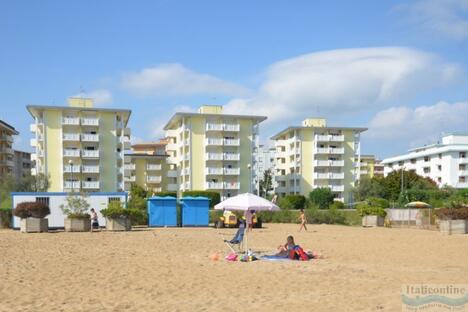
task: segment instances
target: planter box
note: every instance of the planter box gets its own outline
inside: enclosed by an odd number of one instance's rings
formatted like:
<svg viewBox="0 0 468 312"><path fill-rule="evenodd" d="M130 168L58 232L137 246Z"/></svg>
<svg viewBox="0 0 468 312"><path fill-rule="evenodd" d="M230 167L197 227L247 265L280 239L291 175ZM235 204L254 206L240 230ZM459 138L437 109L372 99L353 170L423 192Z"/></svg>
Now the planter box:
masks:
<svg viewBox="0 0 468 312"><path fill-rule="evenodd" d="M64 221L64 225L66 233L67 232L89 232L91 229L91 220L87 219L66 218Z"/></svg>
<svg viewBox="0 0 468 312"><path fill-rule="evenodd" d="M441 233L450 235L453 234L467 234L468 232L468 220L440 220L439 227L439 229Z"/></svg>
<svg viewBox="0 0 468 312"><path fill-rule="evenodd" d="M49 232L48 231L48 219L44 218L34 218L30 217L32 218L25 218L21 219L20 226L20 231L26 233Z"/></svg>
<svg viewBox="0 0 468 312"><path fill-rule="evenodd" d="M374 215L368 215L363 217L362 218L362 226L365 227L379 227L384 225L384 217L382 217Z"/></svg>
<svg viewBox="0 0 468 312"><path fill-rule="evenodd" d="M126 218L106 218L106 229L110 231L130 231L131 229L131 223L130 219Z"/></svg>

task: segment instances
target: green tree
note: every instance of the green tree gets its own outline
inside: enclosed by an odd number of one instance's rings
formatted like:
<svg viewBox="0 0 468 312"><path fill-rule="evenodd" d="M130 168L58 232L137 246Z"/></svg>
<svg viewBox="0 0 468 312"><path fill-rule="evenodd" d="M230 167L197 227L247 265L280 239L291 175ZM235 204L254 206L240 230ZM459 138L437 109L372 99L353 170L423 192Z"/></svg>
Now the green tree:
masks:
<svg viewBox="0 0 468 312"><path fill-rule="evenodd" d="M263 176L259 183L260 185L260 196L265 197L269 194L267 193L273 190L272 181L272 173L270 169L264 171Z"/></svg>
<svg viewBox="0 0 468 312"><path fill-rule="evenodd" d="M334 195L330 189L331 188L317 188L313 190L313 191L309 193L309 197L310 201L321 209L328 209L331 204L333 203L334 199Z"/></svg>
<svg viewBox="0 0 468 312"><path fill-rule="evenodd" d="M292 195L287 195L279 200L278 204L281 209L288 210L294 210L303 209L306 203L306 198L302 195L294 194L290 194Z"/></svg>
<svg viewBox="0 0 468 312"><path fill-rule="evenodd" d="M66 197L65 204L60 205L60 207L64 213L66 215L71 218L89 218L88 212L90 205L87 200L88 195L84 194L70 194Z"/></svg>
<svg viewBox="0 0 468 312"><path fill-rule="evenodd" d="M18 180L11 176L7 176L3 177L0 181L0 207L5 208L11 208L11 199L10 192L46 192L50 185L50 181L49 177L41 173L36 175L28 175L23 177Z"/></svg>

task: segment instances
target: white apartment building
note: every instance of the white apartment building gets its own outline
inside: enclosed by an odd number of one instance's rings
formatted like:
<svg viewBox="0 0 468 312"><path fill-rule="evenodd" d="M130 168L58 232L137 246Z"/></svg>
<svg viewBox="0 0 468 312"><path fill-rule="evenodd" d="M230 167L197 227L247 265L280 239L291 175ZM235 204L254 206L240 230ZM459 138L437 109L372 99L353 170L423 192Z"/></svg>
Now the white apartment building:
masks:
<svg viewBox="0 0 468 312"><path fill-rule="evenodd" d="M256 189L257 191L259 181L263 180L264 172L270 169L272 178L272 187L274 188L276 187L275 180L275 151L276 151L275 147L271 147L263 145L259 145L259 146L256 152L256 156L254 177L254 181L256 185Z"/></svg>
<svg viewBox="0 0 468 312"><path fill-rule="evenodd" d="M406 154L385 159L381 162L384 164L384 175L386 176L393 171L402 169L414 172L422 176L431 178L440 186L446 185L458 188L468 188L468 135L454 134L450 134L442 137L441 143L438 143L412 149Z"/></svg>

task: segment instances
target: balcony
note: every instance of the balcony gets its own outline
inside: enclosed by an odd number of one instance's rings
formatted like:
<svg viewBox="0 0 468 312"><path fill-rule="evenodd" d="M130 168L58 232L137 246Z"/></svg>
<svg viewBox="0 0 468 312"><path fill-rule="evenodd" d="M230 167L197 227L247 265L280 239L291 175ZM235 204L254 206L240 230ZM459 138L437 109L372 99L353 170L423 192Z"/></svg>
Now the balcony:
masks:
<svg viewBox="0 0 468 312"><path fill-rule="evenodd" d="M131 143L129 138L127 137L119 137L118 141L121 145L122 144L123 149L126 150L130 149Z"/></svg>
<svg viewBox="0 0 468 312"><path fill-rule="evenodd" d="M221 153L206 153L206 160L223 160L223 154Z"/></svg>
<svg viewBox="0 0 468 312"><path fill-rule="evenodd" d="M146 169L149 171L158 171L162 169L162 165L160 164L147 164Z"/></svg>
<svg viewBox="0 0 468 312"><path fill-rule="evenodd" d="M360 170L360 175L367 175L368 174L368 170Z"/></svg>
<svg viewBox="0 0 468 312"><path fill-rule="evenodd" d="M238 153L224 153L224 160L233 161L239 161L240 159L240 154Z"/></svg>
<svg viewBox="0 0 468 312"><path fill-rule="evenodd" d="M205 140L205 144L208 146L222 146L223 144L223 139L221 138L208 138Z"/></svg>
<svg viewBox="0 0 468 312"><path fill-rule="evenodd" d="M162 180L161 176L158 176L148 175L146 179L147 182L150 183L160 183Z"/></svg>
<svg viewBox="0 0 468 312"><path fill-rule="evenodd" d="M64 133L63 136L63 141L80 141L80 135L77 133Z"/></svg>
<svg viewBox="0 0 468 312"><path fill-rule="evenodd" d="M227 146L239 146L240 144L240 140L238 139L224 139L223 142L224 145Z"/></svg>
<svg viewBox="0 0 468 312"><path fill-rule="evenodd" d="M64 184L64 189L75 190L79 190L81 185L80 181L65 181Z"/></svg>
<svg viewBox="0 0 468 312"><path fill-rule="evenodd" d="M223 168L219 167L218 168L214 167L209 167L205 168L205 174L208 175L222 175L223 173Z"/></svg>
<svg viewBox="0 0 468 312"><path fill-rule="evenodd" d="M342 135L315 135L315 141L320 142L343 142L344 140L344 136Z"/></svg>
<svg viewBox="0 0 468 312"><path fill-rule="evenodd" d="M178 189L178 185L176 184L168 184L167 186L167 190L170 191L177 191Z"/></svg>
<svg viewBox="0 0 468 312"><path fill-rule="evenodd" d="M14 167L12 166L14 166L14 162L13 160L5 159L4 160L0 160L0 166Z"/></svg>
<svg viewBox="0 0 468 312"><path fill-rule="evenodd" d="M224 185L224 189L233 190L239 190L240 188L240 183L238 182L225 182Z"/></svg>
<svg viewBox="0 0 468 312"><path fill-rule="evenodd" d="M99 126L99 118L96 118L86 117L81 119L81 125L84 126Z"/></svg>
<svg viewBox="0 0 468 312"><path fill-rule="evenodd" d="M275 188L275 192L278 193L285 193L289 191L285 186L278 186Z"/></svg>
<svg viewBox="0 0 468 312"><path fill-rule="evenodd" d="M468 164L468 158L459 158L459 163L462 164Z"/></svg>
<svg viewBox="0 0 468 312"><path fill-rule="evenodd" d="M173 142L171 142L166 145L166 150L172 151L176 151L178 148L178 144Z"/></svg>
<svg viewBox="0 0 468 312"><path fill-rule="evenodd" d="M190 173L190 168L183 168L181 171L181 175L186 176L184 175L189 175Z"/></svg>
<svg viewBox="0 0 468 312"><path fill-rule="evenodd" d="M178 177L178 173L177 170L168 170L167 173L167 177L172 178L176 178Z"/></svg>
<svg viewBox="0 0 468 312"><path fill-rule="evenodd" d="M99 150L83 150L82 153L82 157L85 158L99 158Z"/></svg>
<svg viewBox="0 0 468 312"><path fill-rule="evenodd" d="M65 166L64 167L63 172L66 173L80 173L80 166L78 165L73 166L69 165Z"/></svg>
<svg viewBox="0 0 468 312"><path fill-rule="evenodd" d="M329 173L329 179L344 179L344 173L335 173L331 172L333 173Z"/></svg>
<svg viewBox="0 0 468 312"><path fill-rule="evenodd" d="M320 173L314 172L314 179L327 179L329 178L329 174L327 173Z"/></svg>
<svg viewBox="0 0 468 312"><path fill-rule="evenodd" d="M344 154L344 148L317 148L314 150L314 154Z"/></svg>
<svg viewBox="0 0 468 312"><path fill-rule="evenodd" d="M13 149L9 147L5 147L0 149L0 153L13 154Z"/></svg>
<svg viewBox="0 0 468 312"><path fill-rule="evenodd" d="M80 121L78 117L63 117L62 120L62 125L79 125L80 123Z"/></svg>
<svg viewBox="0 0 468 312"><path fill-rule="evenodd" d="M84 142L99 142L99 135L97 134L92 134L86 133L81 135L81 140Z"/></svg>
<svg viewBox="0 0 468 312"><path fill-rule="evenodd" d="M124 182L135 182L136 180L136 176L131 176L127 177L124 177Z"/></svg>
<svg viewBox="0 0 468 312"><path fill-rule="evenodd" d="M205 188L208 189L223 189L223 183L221 182L206 182L205 184Z"/></svg>
<svg viewBox="0 0 468 312"><path fill-rule="evenodd" d="M80 150L76 149L64 149L63 152L63 156L66 157L80 157Z"/></svg>
<svg viewBox="0 0 468 312"><path fill-rule="evenodd" d="M224 168L224 174L227 175L239 175L240 173L240 168Z"/></svg>
<svg viewBox="0 0 468 312"><path fill-rule="evenodd" d="M136 166L134 163L127 163L125 164L124 165L124 169L127 170L135 170Z"/></svg>
<svg viewBox="0 0 468 312"><path fill-rule="evenodd" d="M223 129L223 124L215 123L207 123L206 126L206 131L222 131Z"/></svg>
<svg viewBox="0 0 468 312"><path fill-rule="evenodd" d="M100 167L97 165L83 165L82 168L82 172L85 173L99 173L100 171Z"/></svg>
<svg viewBox="0 0 468 312"><path fill-rule="evenodd" d="M459 173L460 176L468 176L468 170L460 170Z"/></svg>
<svg viewBox="0 0 468 312"><path fill-rule="evenodd" d="M224 124L223 126L223 130L225 131L236 132L240 131L240 125L238 124Z"/></svg>
<svg viewBox="0 0 468 312"><path fill-rule="evenodd" d="M180 162L174 157L168 157L166 160L167 164L177 165Z"/></svg>
<svg viewBox="0 0 468 312"><path fill-rule="evenodd" d="M84 181L83 184L82 188L85 189L99 189L100 187L100 182L98 181Z"/></svg>
<svg viewBox="0 0 468 312"><path fill-rule="evenodd" d="M314 185L313 187L314 189L319 188L329 188L331 191L336 192L343 192L344 190L344 185Z"/></svg>

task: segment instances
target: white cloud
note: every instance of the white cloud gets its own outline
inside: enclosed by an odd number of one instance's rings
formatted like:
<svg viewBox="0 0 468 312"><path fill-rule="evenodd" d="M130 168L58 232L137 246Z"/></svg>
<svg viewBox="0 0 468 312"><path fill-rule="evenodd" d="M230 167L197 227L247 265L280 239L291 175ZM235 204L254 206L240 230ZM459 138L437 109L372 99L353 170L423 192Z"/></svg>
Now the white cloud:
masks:
<svg viewBox="0 0 468 312"><path fill-rule="evenodd" d="M468 38L468 19L466 13L468 13L468 0L422 0L411 4L400 5L396 9L401 12L408 14L411 22L431 32L436 32L450 38L461 40Z"/></svg>
<svg viewBox="0 0 468 312"><path fill-rule="evenodd" d="M382 140L396 140L401 139L413 146L434 142L443 132L468 131L468 123L466 122L468 114L468 102L460 102L454 103L440 102L433 105L412 108L403 106L397 107L392 107L379 112L371 120L369 124L369 129L365 134L366 137Z"/></svg>
<svg viewBox="0 0 468 312"><path fill-rule="evenodd" d="M209 94L213 94L233 96L244 96L249 93L247 89L234 83L223 80L214 76L202 73L198 73L187 68L180 64L162 64L155 67L146 68L138 72L125 74L122 79L121 84L123 88L135 94L144 96L151 95L161 96L166 95L175 96L186 95Z"/></svg>
<svg viewBox="0 0 468 312"><path fill-rule="evenodd" d="M113 100L112 94L109 90L105 89L98 89L88 92L82 92L71 97L79 97L90 98L94 99L94 104L99 106L105 106L111 104Z"/></svg>
<svg viewBox="0 0 468 312"><path fill-rule="evenodd" d="M269 120L286 122L301 117L313 115L320 111L320 114L336 112L345 113L385 106L388 101L406 95L410 95L425 88L436 87L453 81L458 75L459 66L445 63L432 54L413 49L400 47L382 47L378 48L368 48L333 50L308 54L274 63L266 69L266 78L255 97L249 98L240 98L230 101L225 108L227 112L259 114L268 116Z"/></svg>

